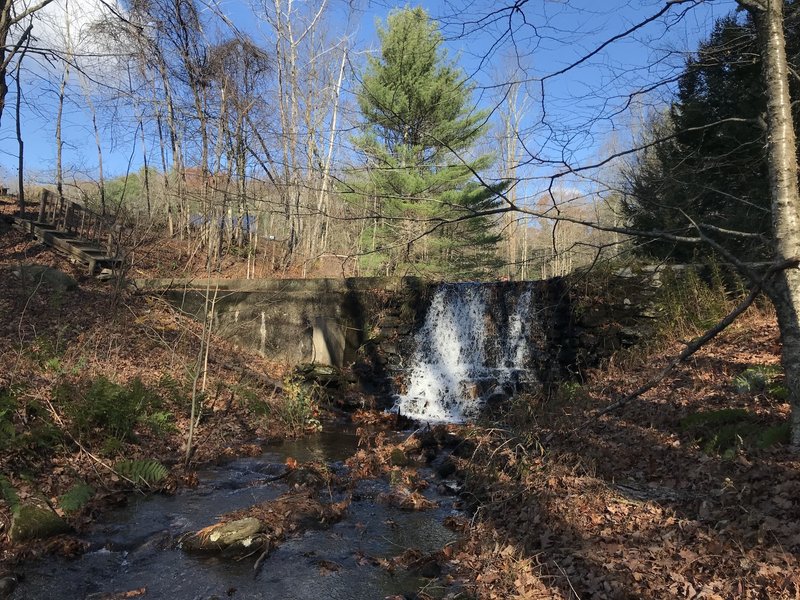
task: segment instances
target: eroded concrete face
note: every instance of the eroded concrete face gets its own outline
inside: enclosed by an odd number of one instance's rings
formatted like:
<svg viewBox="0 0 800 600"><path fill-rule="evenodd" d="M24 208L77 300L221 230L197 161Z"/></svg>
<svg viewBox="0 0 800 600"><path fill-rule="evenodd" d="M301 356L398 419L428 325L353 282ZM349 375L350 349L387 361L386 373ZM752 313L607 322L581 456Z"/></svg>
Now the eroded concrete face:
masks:
<svg viewBox="0 0 800 600"><path fill-rule="evenodd" d="M319 316L314 318L312 333L312 358L310 362L341 367L345 364L344 358L347 347L345 332L347 327L335 319Z"/></svg>
<svg viewBox="0 0 800 600"><path fill-rule="evenodd" d="M356 351L375 328L387 305L393 303L410 285L405 278L351 278L349 279L212 281L166 280L139 282L138 287L158 292L180 309L201 320L206 310L213 311L212 320L216 334L276 360L294 364L313 362L340 367L354 360Z"/></svg>

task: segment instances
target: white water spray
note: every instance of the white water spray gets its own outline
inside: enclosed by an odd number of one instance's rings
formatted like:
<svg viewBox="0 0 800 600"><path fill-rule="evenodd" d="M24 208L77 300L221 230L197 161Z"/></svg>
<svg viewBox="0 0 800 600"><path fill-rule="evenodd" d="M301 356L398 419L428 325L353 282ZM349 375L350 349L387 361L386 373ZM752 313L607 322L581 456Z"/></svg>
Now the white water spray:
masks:
<svg viewBox="0 0 800 600"><path fill-rule="evenodd" d="M532 291L529 285L499 316L491 313L491 286L471 283L463 284L440 284L435 294L423 325L415 336L416 348L409 371L407 392L396 398L395 410L402 415L421 420L436 422L460 422L476 416L489 396L503 389L512 391L521 375L526 376L530 340Z"/></svg>

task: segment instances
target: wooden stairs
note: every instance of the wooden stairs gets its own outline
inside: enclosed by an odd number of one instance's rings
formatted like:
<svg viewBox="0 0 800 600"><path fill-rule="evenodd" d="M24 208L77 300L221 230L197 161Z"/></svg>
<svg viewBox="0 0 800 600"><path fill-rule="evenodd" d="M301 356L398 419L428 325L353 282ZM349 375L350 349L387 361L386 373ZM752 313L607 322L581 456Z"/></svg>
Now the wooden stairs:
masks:
<svg viewBox="0 0 800 600"><path fill-rule="evenodd" d="M72 260L86 267L91 276L99 269L118 269L123 265L119 253L110 252L112 238L107 228L99 226L100 220L95 220L93 228L89 226L89 222L81 212L89 213L75 203L66 211L66 215L59 218L56 213L45 209L45 203L49 201L47 194L43 194L42 205L38 219L15 216L11 217L12 226L21 232L32 235L45 244L64 254ZM58 225L40 218L43 216L47 217L51 216ZM104 249L101 242L103 238L109 239ZM81 217L80 224L76 223L76 215Z"/></svg>

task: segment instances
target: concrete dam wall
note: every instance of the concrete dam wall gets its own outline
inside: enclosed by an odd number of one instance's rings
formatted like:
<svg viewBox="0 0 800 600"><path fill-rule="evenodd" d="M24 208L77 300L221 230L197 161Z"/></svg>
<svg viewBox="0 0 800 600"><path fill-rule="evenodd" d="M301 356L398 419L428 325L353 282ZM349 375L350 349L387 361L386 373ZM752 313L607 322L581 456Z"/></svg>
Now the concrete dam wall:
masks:
<svg viewBox="0 0 800 600"><path fill-rule="evenodd" d="M627 273L604 282L602 294L584 280L561 278L531 282L433 283L414 278L376 278L253 280L152 280L135 282L140 290L162 296L179 309L201 321L210 312L215 334L270 358L291 364L312 363L349 367L367 374L358 380L383 380L402 409L415 416L434 415L443 420L470 417L487 399L513 395L519 388L548 390L550 385L578 375L583 369L647 333L647 323L653 320L647 308L654 289L652 274L638 275Z"/></svg>
<svg viewBox="0 0 800 600"><path fill-rule="evenodd" d="M398 304L404 301L412 303L421 285L418 280L410 278L346 278L348 279L218 280L167 279L136 281L136 287L140 290L158 294L182 311L202 321L206 309L213 313L213 329L216 334L273 359L293 364L309 362L343 366L353 361L360 346L380 328L400 328L400 318L388 318Z"/></svg>

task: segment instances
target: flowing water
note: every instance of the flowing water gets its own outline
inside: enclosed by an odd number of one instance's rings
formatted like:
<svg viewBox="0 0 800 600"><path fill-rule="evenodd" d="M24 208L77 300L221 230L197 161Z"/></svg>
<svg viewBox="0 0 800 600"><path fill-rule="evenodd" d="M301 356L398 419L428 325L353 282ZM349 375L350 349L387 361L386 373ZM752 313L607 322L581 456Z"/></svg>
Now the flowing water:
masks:
<svg viewBox="0 0 800 600"><path fill-rule="evenodd" d="M537 326L534 313L533 289L530 283L519 286L503 286L473 283L441 284L437 289L423 325L415 337L416 350L408 370L406 392L397 396L394 409L402 415L429 422L460 422L475 417L487 401L494 397L507 397L513 394L520 383L530 383L533 376L529 363Z"/></svg>
<svg viewBox="0 0 800 600"><path fill-rule="evenodd" d="M424 580L399 568L393 574L363 557L390 558L412 548L425 553L437 551L456 537L442 522L454 509L454 498L438 495L430 485L425 496L439 502L440 508L422 512L406 512L374 502L378 494L389 491L389 483L379 479L359 482L344 520L325 529L311 530L287 540L268 556L257 573L253 570L254 558L239 561L187 554L176 548L175 540L182 534L216 523L216 516L281 496L289 487L281 481L259 483L283 471L285 458L326 461L333 470L344 470L342 461L356 451L356 436L338 431L287 443L257 458L240 459L199 473L200 485L172 496L157 495L132 500L125 508L108 513L86 533L92 549L79 559L45 558L26 565L25 577L12 598L29 600L54 599L99 600L113 593L146 588L145 599L193 600L220 598L304 600L317 599L373 600L416 591ZM532 285L443 284L437 288L423 325L415 337L416 349L409 369L406 392L396 397L395 409L403 415L421 420L458 422L474 417L491 398L508 398L521 385L536 384L531 360L543 350ZM342 499L334 494L330 501Z"/></svg>
<svg viewBox="0 0 800 600"><path fill-rule="evenodd" d="M343 520L325 529L311 530L284 542L264 560L257 573L253 571L255 557L238 561L183 553L173 542L181 534L215 523L217 515L278 497L289 488L278 480L264 485L257 482L284 471L283 464L288 455L298 460L326 460L333 470L344 469L341 461L356 451L356 436L344 433L327 433L283 445L259 457L242 459L199 473L200 483L195 489L182 490L174 496L157 495L132 499L125 508L110 512L93 525L85 537L91 544L91 550L76 560L50 557L26 564L23 580L11 598L30 600L90 600L111 594L146 588L143 599L206 600L214 598L312 600L324 599L371 600L416 591L425 580L399 569L392 574L362 557L390 558L412 547L425 552L437 551L456 538L441 522L453 511L453 497L438 496L432 488L425 495L441 504L438 509L421 512L406 512L373 501L378 494L389 490L389 484L381 480L364 480L355 487L353 501Z"/></svg>

